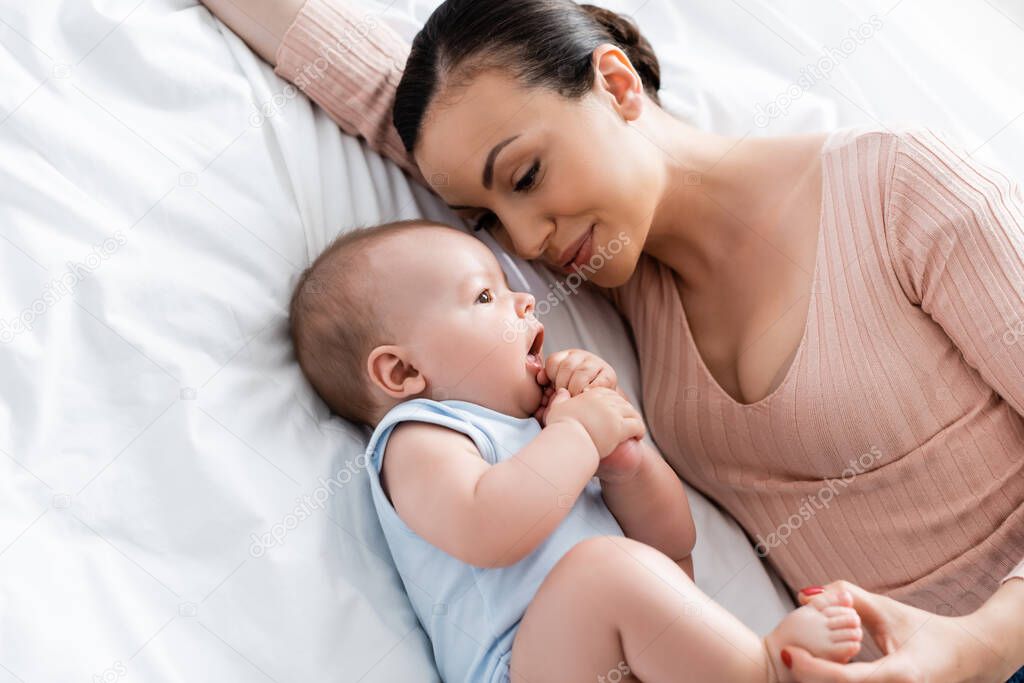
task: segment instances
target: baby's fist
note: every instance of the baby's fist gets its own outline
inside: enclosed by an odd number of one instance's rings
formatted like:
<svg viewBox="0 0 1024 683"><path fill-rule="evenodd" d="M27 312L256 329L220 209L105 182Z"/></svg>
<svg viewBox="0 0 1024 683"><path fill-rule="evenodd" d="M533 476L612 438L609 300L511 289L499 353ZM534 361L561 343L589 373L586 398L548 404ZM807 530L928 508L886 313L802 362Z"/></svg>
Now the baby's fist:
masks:
<svg viewBox="0 0 1024 683"><path fill-rule="evenodd" d="M631 404L615 391L600 386L571 398L565 388L558 389L549 403L546 414L546 425L550 426L559 422L576 422L584 428L598 452L599 457L603 459L614 451L618 445L628 440L643 438L645 430L641 416Z"/></svg>
<svg viewBox="0 0 1024 683"><path fill-rule="evenodd" d="M550 383L553 389L566 388L571 396L576 396L585 389L595 387L603 387L614 390L618 388L616 372L608 363L596 355L582 349L567 349L555 353L548 357L545 366L538 374L537 381L542 385Z"/></svg>

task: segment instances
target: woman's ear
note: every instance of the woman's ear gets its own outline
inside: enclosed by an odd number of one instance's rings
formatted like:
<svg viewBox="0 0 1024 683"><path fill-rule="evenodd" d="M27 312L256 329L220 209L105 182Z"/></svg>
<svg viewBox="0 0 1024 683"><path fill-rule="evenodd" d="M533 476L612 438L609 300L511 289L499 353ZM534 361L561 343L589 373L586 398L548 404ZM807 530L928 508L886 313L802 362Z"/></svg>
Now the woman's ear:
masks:
<svg viewBox="0 0 1024 683"><path fill-rule="evenodd" d="M642 80L624 52L617 46L610 44L604 44L595 48L592 58L595 72L595 82L594 86L598 93L610 94L616 109L627 122L636 120L643 111L644 101L644 89Z"/></svg>
<svg viewBox="0 0 1024 683"><path fill-rule="evenodd" d="M367 368L371 381L389 396L396 399L403 399L418 395L423 392L426 387L426 379L418 369L410 362L408 351L401 346L383 345L373 349L369 355L367 362Z"/></svg>

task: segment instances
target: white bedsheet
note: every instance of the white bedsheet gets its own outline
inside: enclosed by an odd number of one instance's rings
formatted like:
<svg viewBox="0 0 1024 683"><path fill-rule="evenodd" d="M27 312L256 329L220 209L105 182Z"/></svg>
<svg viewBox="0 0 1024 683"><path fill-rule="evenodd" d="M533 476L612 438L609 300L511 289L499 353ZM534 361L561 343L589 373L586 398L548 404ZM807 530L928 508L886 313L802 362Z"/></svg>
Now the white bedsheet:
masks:
<svg viewBox="0 0 1024 683"><path fill-rule="evenodd" d="M0 378L0 681L129 680L162 681L434 680L428 644L407 605L372 513L360 460L363 433L330 416L302 379L287 343L285 308L295 274L341 227L415 215L448 218L431 196L337 128L302 98L279 98L283 83L192 0L53 0L0 5ZM608 5L635 15L664 58L667 106L701 126L727 133L763 135L883 120L915 120L949 129L1015 174L1024 178L1024 100L1019 79L1006 65L1024 63L1023 18L1009 2L790 3L637 0ZM691 494L700 533L696 558L698 584L761 633L789 607L736 525L696 494ZM622 325L599 299L583 293L547 316L549 348L582 343L609 357L635 393L637 372ZM765 105L874 10L883 26L765 127L754 121L758 103ZM409 35L435 3L396 2L385 19ZM536 292L546 292L547 276L511 258L503 263Z"/></svg>

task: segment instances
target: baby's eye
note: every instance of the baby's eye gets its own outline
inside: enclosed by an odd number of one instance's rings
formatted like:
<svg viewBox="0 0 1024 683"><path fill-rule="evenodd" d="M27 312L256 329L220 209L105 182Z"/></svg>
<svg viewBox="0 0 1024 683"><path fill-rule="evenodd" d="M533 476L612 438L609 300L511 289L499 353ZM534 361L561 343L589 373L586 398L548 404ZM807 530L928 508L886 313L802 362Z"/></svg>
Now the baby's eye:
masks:
<svg viewBox="0 0 1024 683"><path fill-rule="evenodd" d="M493 292L488 288L486 288L479 293L475 303L492 303L494 300Z"/></svg>

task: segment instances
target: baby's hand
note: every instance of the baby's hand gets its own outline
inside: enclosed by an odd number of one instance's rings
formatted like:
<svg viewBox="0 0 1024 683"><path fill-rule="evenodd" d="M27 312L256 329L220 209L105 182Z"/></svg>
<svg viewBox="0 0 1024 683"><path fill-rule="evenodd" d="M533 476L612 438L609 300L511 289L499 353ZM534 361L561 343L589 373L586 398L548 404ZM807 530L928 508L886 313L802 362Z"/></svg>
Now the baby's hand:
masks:
<svg viewBox="0 0 1024 683"><path fill-rule="evenodd" d="M596 355L582 349L567 349L555 353L548 357L544 368L538 373L537 380L541 386L550 384L552 392L560 388L565 388L573 398L588 388L603 387L614 390L618 388L616 372L608 363Z"/></svg>
<svg viewBox="0 0 1024 683"><path fill-rule="evenodd" d="M589 435L602 459L609 455L624 441L642 438L646 432L640 414L628 401L615 391L604 387L597 387L571 397L565 388L558 389L547 407L546 416L546 426L562 422L574 421L580 424Z"/></svg>

